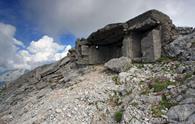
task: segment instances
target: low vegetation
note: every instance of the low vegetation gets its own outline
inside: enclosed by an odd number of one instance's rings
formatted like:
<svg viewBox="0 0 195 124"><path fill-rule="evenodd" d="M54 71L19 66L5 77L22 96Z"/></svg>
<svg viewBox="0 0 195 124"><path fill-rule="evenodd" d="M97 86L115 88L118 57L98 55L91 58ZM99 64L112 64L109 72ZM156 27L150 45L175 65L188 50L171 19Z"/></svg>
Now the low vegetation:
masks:
<svg viewBox="0 0 195 124"><path fill-rule="evenodd" d="M3 94L3 91L1 89L0 91L0 96L4 95Z"/></svg>
<svg viewBox="0 0 195 124"><path fill-rule="evenodd" d="M168 87L170 85L174 85L176 84L168 79L164 78L156 78L158 79L154 79L150 82L149 87L151 90L152 88L154 92L158 92L162 91Z"/></svg>
<svg viewBox="0 0 195 124"><path fill-rule="evenodd" d="M117 123L118 121L118 123L122 121L123 112L121 111L117 111L116 113L115 111L114 118Z"/></svg>
<svg viewBox="0 0 195 124"><path fill-rule="evenodd" d="M114 95L110 96L109 103L110 105L114 107L117 106L121 105L122 103L120 95L120 93L116 91L114 91Z"/></svg>
<svg viewBox="0 0 195 124"><path fill-rule="evenodd" d="M159 103L158 105L153 105L151 109L152 113L154 117L160 117L164 114L162 110L170 109L171 107L177 104L177 103L174 102L168 99L167 98L165 94L164 96L163 94L162 99Z"/></svg>
<svg viewBox="0 0 195 124"><path fill-rule="evenodd" d="M144 68L144 64L140 63L139 64L135 64L135 66L139 69L140 69Z"/></svg>
<svg viewBox="0 0 195 124"><path fill-rule="evenodd" d="M121 85L120 80L118 76L113 76L112 79L115 83L116 85L120 85L120 83Z"/></svg>
<svg viewBox="0 0 195 124"><path fill-rule="evenodd" d="M177 60L177 58L173 58L165 56L163 56L157 60L159 61L157 62L169 62Z"/></svg>

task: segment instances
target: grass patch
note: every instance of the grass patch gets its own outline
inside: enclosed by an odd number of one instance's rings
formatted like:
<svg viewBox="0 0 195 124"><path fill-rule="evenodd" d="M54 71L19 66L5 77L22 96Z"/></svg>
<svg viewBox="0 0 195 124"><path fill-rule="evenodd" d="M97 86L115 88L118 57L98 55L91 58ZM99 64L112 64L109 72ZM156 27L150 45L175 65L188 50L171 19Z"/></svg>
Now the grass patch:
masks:
<svg viewBox="0 0 195 124"><path fill-rule="evenodd" d="M162 97L162 101L161 99L160 104L162 107L170 109L172 106L176 105L176 103L172 102L169 100L167 98L164 94Z"/></svg>
<svg viewBox="0 0 195 124"><path fill-rule="evenodd" d="M117 111L116 113L115 111L114 118L117 123L118 121L118 123L122 121L123 112L121 111Z"/></svg>
<svg viewBox="0 0 195 124"><path fill-rule="evenodd" d="M121 84L120 80L118 76L113 76L112 79L115 83L116 85L120 85Z"/></svg>
<svg viewBox="0 0 195 124"><path fill-rule="evenodd" d="M140 69L144 68L144 64L136 64L136 66L139 70Z"/></svg>
<svg viewBox="0 0 195 124"><path fill-rule="evenodd" d="M121 105L122 103L120 95L120 93L115 91L113 96L110 95L110 97L109 101L110 105L114 107L117 106Z"/></svg>
<svg viewBox="0 0 195 124"><path fill-rule="evenodd" d="M167 109L165 108L169 109L173 106L174 106L178 103L171 102L171 101L167 99L165 95L164 96L163 94L162 99L158 105L153 105L151 109L152 113L153 116L156 117L161 117L161 115L165 114L161 111L163 110Z"/></svg>
<svg viewBox="0 0 195 124"><path fill-rule="evenodd" d="M187 73L186 75L185 73L184 80L191 78L193 75L193 73Z"/></svg>
<svg viewBox="0 0 195 124"><path fill-rule="evenodd" d="M161 110L164 109L160 106L159 106L155 105L157 106L152 106L151 110L152 112L153 117L158 117L156 118L161 117L162 114L163 116L163 114Z"/></svg>
<svg viewBox="0 0 195 124"><path fill-rule="evenodd" d="M0 96L3 96L3 90L0 90Z"/></svg>
<svg viewBox="0 0 195 124"><path fill-rule="evenodd" d="M158 92L162 91L168 87L166 86L173 85L176 83L169 81L171 80L165 79L155 79L154 82L153 82L149 85L150 89L153 89L155 91L153 92Z"/></svg>
<svg viewBox="0 0 195 124"><path fill-rule="evenodd" d="M177 58L165 56L163 56L157 60L159 61L157 62L169 62L177 60Z"/></svg>

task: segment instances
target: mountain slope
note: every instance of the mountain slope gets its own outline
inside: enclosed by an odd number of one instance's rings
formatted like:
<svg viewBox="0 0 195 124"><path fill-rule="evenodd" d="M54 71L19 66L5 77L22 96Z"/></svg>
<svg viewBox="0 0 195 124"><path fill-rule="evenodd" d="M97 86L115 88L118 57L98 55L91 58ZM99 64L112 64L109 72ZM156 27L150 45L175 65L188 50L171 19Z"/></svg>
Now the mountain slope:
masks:
<svg viewBox="0 0 195 124"><path fill-rule="evenodd" d="M169 116L166 115L168 109L186 98L185 93L179 101L173 101L181 95L181 84L185 86L185 83L178 83L191 79L191 72L187 71L180 75L180 65L184 68L194 68L193 63L183 63L176 61L162 62L154 64L131 64L127 70L118 74L110 71L102 65L96 66L80 66L66 57L60 61L53 64L42 66L32 71L27 73L13 83L11 83L9 87L2 92L0 99L0 121L9 124L40 124L44 123L61 124L77 124L81 123L88 124L106 124L117 123L117 121L121 121L121 123L136 124L154 124L167 123ZM156 82L159 83L164 83L167 85L160 86L152 84ZM166 97L166 105L164 98L164 94ZM188 92L187 96L191 98ZM172 116L170 111L169 113L170 117ZM120 113L122 114L122 118L120 118Z"/></svg>
<svg viewBox="0 0 195 124"><path fill-rule="evenodd" d="M13 70L8 70L0 74L0 81L5 82L7 82L12 81L16 79L25 73L26 73L29 71L25 69L15 69Z"/></svg>

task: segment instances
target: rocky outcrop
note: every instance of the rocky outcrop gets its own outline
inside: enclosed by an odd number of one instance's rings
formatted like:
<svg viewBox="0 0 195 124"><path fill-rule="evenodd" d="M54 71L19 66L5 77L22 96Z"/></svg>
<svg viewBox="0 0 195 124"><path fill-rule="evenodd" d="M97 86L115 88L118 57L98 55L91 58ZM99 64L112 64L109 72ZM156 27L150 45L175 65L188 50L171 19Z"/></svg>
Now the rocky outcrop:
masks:
<svg viewBox="0 0 195 124"><path fill-rule="evenodd" d="M162 96L154 94L152 90L145 94L143 93L148 84L144 82L154 77L161 77L163 76L172 81L177 77L174 73L173 65L171 63L167 65L155 64L147 64L143 65L137 64L132 64L125 71L118 74L110 73L107 69L102 66L92 66L80 67L75 62L71 62L67 57L56 63L42 66L23 76L4 90L2 95L0 97L0 121L11 124L18 124L33 123L37 124L42 123L76 123L90 123L94 124L98 123L109 124L116 123L114 116L117 111L122 111L121 123L144 123L149 124L155 122L166 122L166 120L163 116L158 118L154 117L150 110L153 103L157 104L162 100Z"/></svg>
<svg viewBox="0 0 195 124"><path fill-rule="evenodd" d="M78 83L73 79L78 76L83 74L86 70L86 68L84 67L80 67L68 57L66 57L61 60L55 63L42 66L35 69L25 74L18 79L10 83L2 90L0 91L4 93L0 95L0 103L2 103L0 106L0 117L2 117L7 111L5 110L10 110L14 109L14 106L18 106L18 109L23 109L28 102L27 100L32 96L36 97L31 99L36 101L39 100L54 89L57 89L63 87L68 87L74 84L74 83ZM19 114L17 110L13 110L15 111L12 114L13 118L15 118L15 116Z"/></svg>
<svg viewBox="0 0 195 124"><path fill-rule="evenodd" d="M166 44L165 50L166 48L166 53L169 57L176 58L177 58L184 61L195 61L195 31L194 33L182 36L180 36L175 40L169 44L167 46Z"/></svg>
<svg viewBox="0 0 195 124"><path fill-rule="evenodd" d="M183 82L183 84L179 87L178 88L179 93L177 93L181 95L177 96L178 103L179 101L178 105L174 106L170 108L167 114L169 122L175 124L181 123L188 124L193 124L195 121L195 89L195 76L192 76L192 77Z"/></svg>
<svg viewBox="0 0 195 124"><path fill-rule="evenodd" d="M112 59L103 65L105 66L105 67L115 72L119 73L123 71L126 71L131 65L131 61L132 63L131 59L130 59L126 57L120 57L122 58L118 58Z"/></svg>
<svg viewBox="0 0 195 124"><path fill-rule="evenodd" d="M193 33L195 30L193 27L176 27L176 29L178 33L178 34L183 35L185 35Z"/></svg>

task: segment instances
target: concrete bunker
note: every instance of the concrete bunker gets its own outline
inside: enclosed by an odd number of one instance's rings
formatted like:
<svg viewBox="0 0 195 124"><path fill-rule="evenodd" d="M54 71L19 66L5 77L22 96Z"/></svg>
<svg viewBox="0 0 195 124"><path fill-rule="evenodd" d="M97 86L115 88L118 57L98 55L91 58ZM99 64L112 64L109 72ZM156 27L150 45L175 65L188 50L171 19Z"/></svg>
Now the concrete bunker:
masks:
<svg viewBox="0 0 195 124"><path fill-rule="evenodd" d="M108 61L113 58L118 58L122 56L122 40L121 42L113 44L101 45L93 45L89 47L89 64L100 64Z"/></svg>
<svg viewBox="0 0 195 124"><path fill-rule="evenodd" d="M123 56L125 56L131 58L133 61L138 62L154 62L161 57L161 40L160 31L157 29L159 28L149 28L151 29L137 30L133 30L124 37L123 44Z"/></svg>
<svg viewBox="0 0 195 124"><path fill-rule="evenodd" d="M175 35L177 35L175 27L172 23L171 19L166 15L156 10L151 10L144 13L124 23L120 23L110 24L101 29L100 29L93 33L86 39L78 40L77 42L76 49L78 57L78 63L83 64L102 64L108 61L113 58L118 58L122 56L128 57L132 59L133 61L138 62L154 62L160 58L163 53L163 46L170 42L174 39Z"/></svg>

